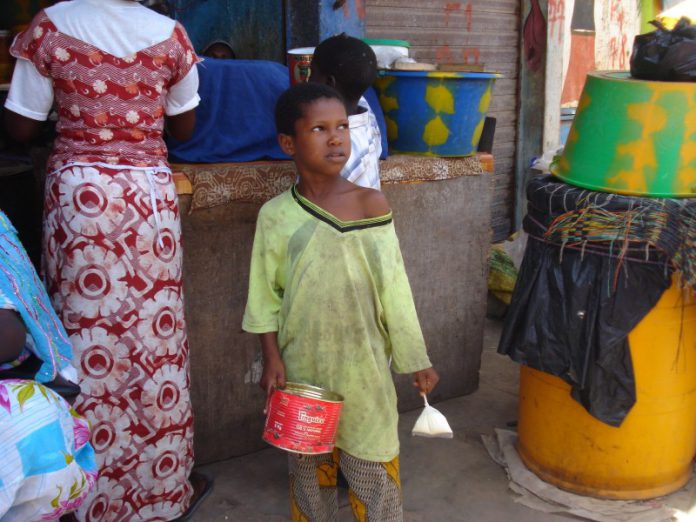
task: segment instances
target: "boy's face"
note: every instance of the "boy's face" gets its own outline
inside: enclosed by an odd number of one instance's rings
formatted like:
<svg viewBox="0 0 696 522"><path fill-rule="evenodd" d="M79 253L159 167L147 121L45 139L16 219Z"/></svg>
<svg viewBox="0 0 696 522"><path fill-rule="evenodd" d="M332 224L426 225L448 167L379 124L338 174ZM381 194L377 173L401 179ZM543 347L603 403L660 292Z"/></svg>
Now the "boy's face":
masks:
<svg viewBox="0 0 696 522"><path fill-rule="evenodd" d="M279 142L284 152L293 158L301 174L310 172L322 175L339 175L350 155L351 147L349 131L349 124L345 108L342 102L336 99L321 98L304 106L303 117L295 122L295 136L279 134Z"/></svg>

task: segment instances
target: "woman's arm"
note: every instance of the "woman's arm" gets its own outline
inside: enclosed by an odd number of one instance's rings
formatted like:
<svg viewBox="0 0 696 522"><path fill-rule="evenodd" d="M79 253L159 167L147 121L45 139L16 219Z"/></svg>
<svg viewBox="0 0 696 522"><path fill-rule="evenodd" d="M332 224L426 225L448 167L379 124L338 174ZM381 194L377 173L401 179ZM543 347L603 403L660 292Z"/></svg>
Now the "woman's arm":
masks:
<svg viewBox="0 0 696 522"><path fill-rule="evenodd" d="M166 116L165 119L166 130L168 134L178 141L186 141L192 137L195 125L195 109L192 109L185 112L172 116Z"/></svg>
<svg viewBox="0 0 696 522"><path fill-rule="evenodd" d="M5 309L0 309L0 363L6 363L16 360L20 355L26 343L26 330L23 323L19 317L13 310Z"/></svg>
<svg viewBox="0 0 696 522"><path fill-rule="evenodd" d="M8 134L13 140L20 142L29 142L40 135L44 122L25 117L6 108L5 111L5 127Z"/></svg>

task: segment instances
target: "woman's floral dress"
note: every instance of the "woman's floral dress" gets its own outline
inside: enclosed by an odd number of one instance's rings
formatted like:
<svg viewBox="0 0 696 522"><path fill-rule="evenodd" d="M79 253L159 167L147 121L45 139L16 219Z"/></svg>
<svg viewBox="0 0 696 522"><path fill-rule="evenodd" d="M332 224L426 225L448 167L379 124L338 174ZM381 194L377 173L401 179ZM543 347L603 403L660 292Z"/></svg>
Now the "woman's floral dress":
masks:
<svg viewBox="0 0 696 522"><path fill-rule="evenodd" d="M49 162L45 197L44 266L49 294L73 344L82 392L75 409L89 420L100 473L94 492L77 513L80 520L126 521L175 519L187 508L193 491L187 479L193 465L192 438L192 414L189 397L188 349L183 307L181 238L178 203L162 137L167 89L185 76L198 59L183 28L178 23L169 39L121 59L58 30L44 12L13 43L12 55L32 61L39 73L52 79L59 118L53 152Z"/></svg>

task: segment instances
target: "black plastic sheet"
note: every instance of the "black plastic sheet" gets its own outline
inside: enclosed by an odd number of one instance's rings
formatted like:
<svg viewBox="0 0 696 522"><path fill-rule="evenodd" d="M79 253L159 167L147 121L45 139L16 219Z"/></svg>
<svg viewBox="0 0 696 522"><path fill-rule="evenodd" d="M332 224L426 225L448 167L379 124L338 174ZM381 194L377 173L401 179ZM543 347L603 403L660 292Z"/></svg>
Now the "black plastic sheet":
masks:
<svg viewBox="0 0 696 522"><path fill-rule="evenodd" d="M589 205L587 198L577 194L597 194L604 209L623 209L633 198L583 191L547 176L533 179L528 186L528 213L523 226L529 234L528 244L507 315L498 351L509 356L517 362L559 377L571 384L573 397L584 406L591 415L612 426L619 426L636 401L635 383L627 335L654 306L671 283L672 266L664 252L643 245L636 248L635 256L612 255L610 250L594 251L590 248L570 247L547 241L543 232L559 216L573 210L575 205Z"/></svg>
<svg viewBox="0 0 696 522"><path fill-rule="evenodd" d="M696 81L696 25L690 24L688 18L682 18L672 30L668 30L657 21L650 22L657 26L657 31L635 36L630 63L631 76L638 79L658 81Z"/></svg>

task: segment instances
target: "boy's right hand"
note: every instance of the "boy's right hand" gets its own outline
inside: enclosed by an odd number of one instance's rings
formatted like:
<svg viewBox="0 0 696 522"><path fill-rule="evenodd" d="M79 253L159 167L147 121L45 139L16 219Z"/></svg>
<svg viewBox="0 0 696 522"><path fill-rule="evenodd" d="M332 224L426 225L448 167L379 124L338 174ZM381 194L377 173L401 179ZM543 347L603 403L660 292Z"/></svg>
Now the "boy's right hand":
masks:
<svg viewBox="0 0 696 522"><path fill-rule="evenodd" d="M264 360L264 364L263 371L260 383L261 387L265 390L267 395L270 395L273 387L284 388L286 383L285 368L282 358L278 357L271 357L268 359Z"/></svg>

